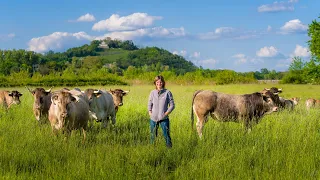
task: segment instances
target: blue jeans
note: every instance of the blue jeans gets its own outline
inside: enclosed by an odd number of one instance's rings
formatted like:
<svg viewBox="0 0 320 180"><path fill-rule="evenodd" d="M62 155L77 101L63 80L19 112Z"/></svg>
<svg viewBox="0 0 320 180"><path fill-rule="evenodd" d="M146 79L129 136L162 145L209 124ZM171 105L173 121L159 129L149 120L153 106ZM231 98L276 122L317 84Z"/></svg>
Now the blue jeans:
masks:
<svg viewBox="0 0 320 180"><path fill-rule="evenodd" d="M165 138L167 148L168 147L172 147L172 144L170 134L170 125L168 117L167 119L162 120L158 122L152 121L154 120L150 120L150 124L151 140L151 144L153 144L155 139L156 136L157 138L158 133L158 129L159 125L159 123L162 129L164 138Z"/></svg>

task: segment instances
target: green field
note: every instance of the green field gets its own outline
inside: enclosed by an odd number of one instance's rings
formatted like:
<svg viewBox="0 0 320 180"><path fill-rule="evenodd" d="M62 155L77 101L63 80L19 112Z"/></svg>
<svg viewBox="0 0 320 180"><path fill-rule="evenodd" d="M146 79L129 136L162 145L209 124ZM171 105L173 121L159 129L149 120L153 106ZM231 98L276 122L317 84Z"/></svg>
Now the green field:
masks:
<svg viewBox="0 0 320 180"><path fill-rule="evenodd" d="M283 111L264 116L259 124L255 126L249 134L244 133L244 129L240 123L222 123L214 121L210 118L203 131L203 139L199 140L196 130L191 129L190 115L192 95L195 90L204 89L209 89L219 92L234 94L250 93L274 86L269 84L209 86L183 86L167 84L167 88L172 91L176 106L170 117L173 148L167 150L161 130L154 146L149 144L149 120L147 110L147 102L149 93L154 87L150 85L116 86L96 87L100 88L122 88L131 92L124 99L124 106L119 109L116 126L100 130L100 123L95 123L93 128L87 133L87 142L82 145L82 136L76 130L66 142L63 135L53 136L49 124L37 124L32 111L33 96L24 88L7 88L8 90L17 89L24 94L21 98L22 104L15 106L7 111L2 109L0 113L0 179L320 179L320 109L306 110L304 101L310 97L320 99L320 86L308 85L276 85L283 89L282 97L288 98L296 96L303 98L293 112ZM88 87L80 87L84 89Z"/></svg>

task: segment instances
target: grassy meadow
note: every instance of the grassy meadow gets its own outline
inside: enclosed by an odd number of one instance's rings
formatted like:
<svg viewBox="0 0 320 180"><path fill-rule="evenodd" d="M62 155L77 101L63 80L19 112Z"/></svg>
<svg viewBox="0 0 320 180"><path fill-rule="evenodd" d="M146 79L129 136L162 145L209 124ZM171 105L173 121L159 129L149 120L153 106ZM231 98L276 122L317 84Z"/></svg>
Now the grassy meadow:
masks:
<svg viewBox="0 0 320 180"><path fill-rule="evenodd" d="M293 112L283 111L264 116L258 125L255 125L249 134L245 134L242 125L238 123L222 123L213 121L210 117L203 130L203 140L199 139L196 130L192 130L190 117L192 96L195 90L204 89L209 89L219 92L234 94L252 93L275 85L269 84L222 85L218 86L184 86L167 84L167 88L173 92L176 108L170 116L171 134L173 145L172 149L166 149L161 127L155 145L149 145L149 119L147 111L147 102L149 93L154 87L150 85L116 86L95 87L104 89L119 88L131 91L124 99L124 105L118 110L116 126L100 129L100 123L94 123L94 127L88 131L86 143L82 145L82 137L78 131L74 131L71 137L66 141L63 135L53 136L49 124L40 124L36 121L32 112L33 97L24 87L6 88L8 90L16 89L23 93L21 105L13 106L8 111L0 109L0 179L320 179L320 109L311 109L308 113L305 107L305 100L310 97L320 99L320 86L310 85L276 85L283 90L281 97L290 98L295 96L303 98ZM79 87L84 90L89 87Z"/></svg>

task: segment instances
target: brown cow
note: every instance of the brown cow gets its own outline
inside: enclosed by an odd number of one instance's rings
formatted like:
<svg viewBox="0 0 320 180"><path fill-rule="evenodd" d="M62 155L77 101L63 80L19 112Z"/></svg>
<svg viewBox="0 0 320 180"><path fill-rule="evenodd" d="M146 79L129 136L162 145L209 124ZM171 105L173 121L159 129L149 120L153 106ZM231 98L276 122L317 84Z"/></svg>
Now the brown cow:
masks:
<svg viewBox="0 0 320 180"><path fill-rule="evenodd" d="M0 104L7 109L9 109L10 108L12 104L19 104L21 103L20 98L23 94L15 90L11 91L12 92L3 90L1 91L0 92Z"/></svg>
<svg viewBox="0 0 320 180"><path fill-rule="evenodd" d="M319 107L320 107L320 100L311 98L310 98L306 100L306 107L309 111L310 108Z"/></svg>
<svg viewBox="0 0 320 180"><path fill-rule="evenodd" d="M52 130L55 135L58 130L65 131L69 137L72 130L78 129L82 129L84 138L83 139L83 143L86 138L86 132L88 124L89 116L89 106L87 102L83 98L62 90L60 91L54 92L51 98L52 103L49 110L49 120L51 124Z"/></svg>
<svg viewBox="0 0 320 180"><path fill-rule="evenodd" d="M53 87L49 88L51 89L46 90L43 88L36 88L33 90L29 89L26 85L26 87L30 93L31 93L34 98L33 108L33 112L37 121L43 120L47 118L49 109L51 105L51 95L52 95L51 91Z"/></svg>
<svg viewBox="0 0 320 180"><path fill-rule="evenodd" d="M277 111L277 106L274 105L272 93L269 91L264 95L258 92L250 94L239 95L235 95L227 94L216 92L209 90L201 90L195 92L193 96L192 105L191 118L193 127L193 110L197 118L197 128L198 134L201 139L202 135L202 131L204 124L207 120L207 116L210 114L213 119L225 122L233 121L234 122L243 122L246 130L251 130L253 122L258 123L260 118L265 114Z"/></svg>
<svg viewBox="0 0 320 180"><path fill-rule="evenodd" d="M121 107L123 104L123 96L127 95L130 91L125 91L121 89L117 89L113 90L110 89L109 93L112 95L114 103L115 109L116 114L120 105Z"/></svg>

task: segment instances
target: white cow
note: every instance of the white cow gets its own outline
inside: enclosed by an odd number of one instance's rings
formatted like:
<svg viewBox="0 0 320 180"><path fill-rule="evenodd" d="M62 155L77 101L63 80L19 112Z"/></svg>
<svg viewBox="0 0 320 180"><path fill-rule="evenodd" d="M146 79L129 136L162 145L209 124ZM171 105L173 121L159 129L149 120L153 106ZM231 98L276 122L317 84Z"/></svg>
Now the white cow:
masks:
<svg viewBox="0 0 320 180"><path fill-rule="evenodd" d="M95 114L97 121L102 121L102 126L104 129L107 125L109 121L110 116L113 124L117 123L116 122L115 108L113 98L111 94L106 91L101 90L89 89L88 89L84 92L87 97L89 101L89 103L90 111Z"/></svg>

